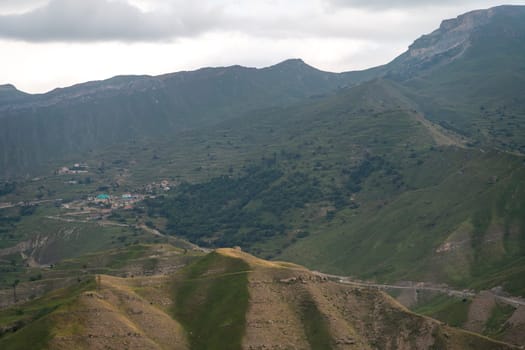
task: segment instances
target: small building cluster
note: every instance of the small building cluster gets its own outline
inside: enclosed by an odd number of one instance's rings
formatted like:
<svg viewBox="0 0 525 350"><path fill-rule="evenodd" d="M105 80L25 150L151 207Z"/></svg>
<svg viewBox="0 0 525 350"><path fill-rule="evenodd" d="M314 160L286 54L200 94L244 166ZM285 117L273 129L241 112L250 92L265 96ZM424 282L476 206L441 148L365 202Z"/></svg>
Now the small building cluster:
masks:
<svg viewBox="0 0 525 350"><path fill-rule="evenodd" d="M163 180L158 183L154 182L145 186L144 185L143 191L150 194L154 193L158 193L159 190L162 191L166 192L171 190L170 184L168 180Z"/></svg>
<svg viewBox="0 0 525 350"><path fill-rule="evenodd" d="M88 197L88 201L96 204L102 206L109 207L112 209L132 209L134 204L144 199L144 195L126 193L119 196L118 195L112 196L108 194L103 193L93 197Z"/></svg>
<svg viewBox="0 0 525 350"><path fill-rule="evenodd" d="M83 163L76 163L71 167L61 167L54 172L58 175L62 175L81 174L85 174L89 172L89 168L87 164Z"/></svg>

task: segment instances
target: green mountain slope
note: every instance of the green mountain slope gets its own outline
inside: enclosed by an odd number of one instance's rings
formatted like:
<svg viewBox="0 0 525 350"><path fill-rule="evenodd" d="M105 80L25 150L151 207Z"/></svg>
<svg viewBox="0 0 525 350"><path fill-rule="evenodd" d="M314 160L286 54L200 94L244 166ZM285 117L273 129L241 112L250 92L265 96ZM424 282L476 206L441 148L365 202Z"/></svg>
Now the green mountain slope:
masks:
<svg viewBox="0 0 525 350"><path fill-rule="evenodd" d="M57 160L82 152L130 141L142 142L146 139L173 136L184 130L208 126L262 108L293 104L311 96L329 94L339 87L349 86L381 76L402 83L408 95L425 117L448 129L469 138L472 144L521 152L523 148L523 103L520 93L525 85L523 60L525 29L523 25L524 11L522 6L502 6L487 10L475 11L444 22L438 30L417 40L408 51L389 64L364 71L337 74L319 71L298 60L289 60L277 65L259 70L237 66L222 68L207 68L192 72L183 72L155 77L141 76L122 76L99 82L91 82L39 95L26 95L7 85L2 87L0 97L0 127L1 133L0 175L6 176L29 172L36 173L39 166L50 160Z"/></svg>
<svg viewBox="0 0 525 350"><path fill-rule="evenodd" d="M228 175L206 179L206 170L196 171L193 176L204 173L198 184L181 185L171 196L148 202L150 215L168 218L165 232L186 237L202 245L221 246L239 245L252 252L268 257L276 255L317 269L383 280L418 279L449 283L463 287L491 287L503 283L508 291L519 294L525 291L519 283L524 271L520 262L523 254L524 230L522 197L524 172L522 158L496 151L488 152L466 148L461 137L425 120L414 110L412 102L400 93L404 89L392 82L377 80L308 105L264 112L219 125L219 129L191 136L207 140L201 149L191 149L192 156L203 169ZM168 174L165 163L179 167L177 151L165 155L165 162L155 167ZM242 135L251 142L245 144L235 135ZM217 156L201 159L200 152ZM222 162L222 170L213 167ZM190 152L183 148L179 152Z"/></svg>
<svg viewBox="0 0 525 350"><path fill-rule="evenodd" d="M324 94L352 83L351 75L323 72L307 65L300 60L289 60L280 64L263 69L248 68L237 66L222 68L207 68L192 72L183 72L154 77L144 76L116 77L105 81L85 83L39 95L29 95L21 101L8 99L0 101L0 176L14 175L26 172L37 173L40 165L75 154L130 140L141 140L145 138L172 137L183 130L212 125L219 121L237 116L247 111L259 108L291 104L314 95Z"/></svg>
<svg viewBox="0 0 525 350"><path fill-rule="evenodd" d="M523 6L503 6L484 11L476 11L460 16L456 19L443 22L441 28L415 42L407 52L390 64L393 78L401 82L412 91L412 97L419 105L429 119L470 138L474 144L484 147L494 147L523 153L525 149L525 103L521 93L525 88L525 21L525 10Z"/></svg>
<svg viewBox="0 0 525 350"><path fill-rule="evenodd" d="M420 176L424 179L440 166L446 166L449 173L435 176L436 183L430 183L410 189L380 204L372 203L368 206L362 206L357 214L343 211L328 228L318 235L310 237L289 248L283 256L326 270L373 279L377 278L393 280L426 280L438 282L446 282L463 287L473 286L486 287L502 284L510 291L519 294L524 294L524 286L519 283L525 271L522 260L524 236L523 207L522 201L524 168L521 160L515 160L501 154L477 154L467 151L446 150L424 154L423 162L412 176ZM491 273L499 275L499 279L488 277Z"/></svg>

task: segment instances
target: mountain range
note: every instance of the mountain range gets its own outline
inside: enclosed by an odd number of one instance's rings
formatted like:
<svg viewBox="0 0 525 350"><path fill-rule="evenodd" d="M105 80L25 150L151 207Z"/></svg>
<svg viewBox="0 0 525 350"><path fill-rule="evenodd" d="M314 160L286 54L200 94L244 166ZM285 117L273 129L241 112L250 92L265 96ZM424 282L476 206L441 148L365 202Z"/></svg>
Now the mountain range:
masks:
<svg viewBox="0 0 525 350"><path fill-rule="evenodd" d="M384 78L402 83L408 94L427 118L478 142L508 150L523 151L521 127L523 120L523 105L519 95L523 82L523 37L525 30L522 20L524 11L522 6L502 6L488 10L471 12L452 20L444 21L438 30L415 41L406 52L387 65L357 72L337 73L322 72L297 59L291 60L261 70L237 66L221 68L207 68L192 72L181 72L154 77L146 76L122 76L99 82L91 82L36 95L26 94L9 85L3 85L0 89L1 150L0 174L5 176L18 174L37 169L39 165L71 154L95 149L135 138L154 137L173 137L178 131L198 128L242 115L257 109L294 104L309 98L320 97L374 78ZM505 123L496 123L500 118L505 118Z"/></svg>
<svg viewBox="0 0 525 350"><path fill-rule="evenodd" d="M34 95L23 93L11 85L0 86L0 193L0 266L7 274L3 286L10 287L17 276L34 277L33 266L56 265L60 268L43 272L46 281L68 277L70 289L58 291L60 305L41 313L45 318L21 315L9 314L6 319L21 318L40 329L47 319L57 327L43 330L50 345L66 341L74 348L78 341L111 346L110 334L102 340L88 337L98 326L90 318L82 319L79 327L60 334L69 320L65 311L92 307L114 315L115 334L131 334L145 344L177 342L191 348L214 348L201 340L218 341L207 332L217 326L217 314L227 314L224 335L236 340L237 347L256 348L277 334L307 348L487 348L507 347L414 314L380 292L338 285L301 266L331 274L396 285L418 281L465 291L466 297L425 296L415 288L410 307L447 323L518 345L525 340L521 336L523 307L494 304L478 312L479 299L466 296L484 292L504 297L525 297L525 6L502 6L468 13L443 22L437 30L416 40L407 51L388 64L363 71L337 73L323 72L296 58L262 69L233 66L152 76L122 76ZM186 258L177 250L177 266L188 266L169 278L146 277L141 281L150 286L144 292L134 281L103 275L101 291L93 274L133 275L149 256L163 260L140 243L170 244L181 238L215 252ZM154 193L131 210L115 210L99 224L88 216L83 203L72 217L57 200L68 206L103 192L116 196L137 192ZM170 318L179 332L167 338L143 328L139 314L155 315L158 320ZM252 314L259 304L253 298L259 291L261 285L279 318L264 324ZM224 286L242 302L225 311L215 296L228 294L215 279L216 269L235 276ZM60 175L56 168L84 162L88 173ZM158 308L137 309L125 299L162 303ZM0 340L25 345L23 330ZM85 276L85 287L71 288L72 276ZM169 191L154 191L162 181L171 183ZM120 309L111 308L105 300L121 300ZM29 284L20 290L29 299ZM292 261L282 266L274 260Z"/></svg>

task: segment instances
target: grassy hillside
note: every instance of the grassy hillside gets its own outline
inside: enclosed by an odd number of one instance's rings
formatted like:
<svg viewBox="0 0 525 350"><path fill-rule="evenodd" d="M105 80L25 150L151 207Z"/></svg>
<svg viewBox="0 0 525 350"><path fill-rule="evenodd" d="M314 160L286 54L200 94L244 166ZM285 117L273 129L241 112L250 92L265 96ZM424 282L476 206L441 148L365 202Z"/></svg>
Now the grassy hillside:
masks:
<svg viewBox="0 0 525 350"><path fill-rule="evenodd" d="M17 329L9 329L0 339L0 346L11 349L25 348L31 343L32 348L62 349L67 348L91 348L125 346L136 348L169 349L257 348L281 346L317 349L400 349L427 348L454 349L512 349L510 345L452 328L433 320L412 313L381 292L334 283L297 265L264 261L237 250L222 249L204 256L174 275L138 276L131 278L120 278L104 275L70 288L59 290L33 302L0 312L0 324L10 324L17 319Z"/></svg>
<svg viewBox="0 0 525 350"><path fill-rule="evenodd" d="M423 118L402 87L391 81L375 80L337 94L292 107L261 110L219 124L213 128L189 131L172 141L160 140L145 147L135 144L127 144L92 155L91 163L104 163L104 171L92 174L92 183L64 188L55 176L45 180L44 200L50 191L62 197L92 194L102 184L107 184L110 192L121 193L143 187L143 183L168 179L176 185L174 190L148 202L140 220L150 221L163 232L184 237L205 246L239 246L262 257L282 257L316 269L378 280L418 279L449 283L461 287L484 288L503 285L508 292L523 294L523 212L522 195L523 161L520 157L496 151L484 151L466 146L467 140L457 134ZM16 189L22 196L38 190L37 183L30 181ZM131 224L137 220L123 212L121 216ZM114 241L115 233L108 235Z"/></svg>
<svg viewBox="0 0 525 350"><path fill-rule="evenodd" d="M350 211L342 211L327 229L300 242L287 250L283 256L308 264L321 263L320 268L367 278L408 279L424 279L444 281L464 287L473 285L474 281L479 281L478 287L487 287L496 283L508 283L507 288L514 293L523 293L524 289L510 280L519 281L523 271L520 263L523 252L523 206L520 194L523 190L523 171L522 161L502 154L476 154L471 151L446 150L428 153L424 163L419 166L417 176L426 180L437 175L434 171L443 161L443 154L447 156L447 163L455 158L457 162L447 173L435 178L436 183L428 183L406 191L385 203L362 206L357 213ZM492 270L494 274L502 277L498 282L485 279Z"/></svg>
<svg viewBox="0 0 525 350"><path fill-rule="evenodd" d="M135 245L142 243L151 243L163 240L159 237L155 237L135 225L129 225L114 223L105 224L99 221L89 221L74 217L62 218L58 215L63 210L52 206L42 205L40 206L17 207L0 210L0 229L2 233L0 237L0 289L9 286L16 280L23 282L40 278L42 274L42 268L49 268L65 260L79 257L88 253L93 253Z"/></svg>
<svg viewBox="0 0 525 350"><path fill-rule="evenodd" d="M66 309L72 306L80 293L95 288L95 280L92 278L71 287L55 291L42 298L35 300L21 306L3 310L0 315L0 324L2 327L2 333L0 337L0 347L7 349L29 349L27 348L41 349L48 348L52 335L53 329L57 325L55 316L58 310Z"/></svg>
<svg viewBox="0 0 525 350"><path fill-rule="evenodd" d="M6 303L13 295L13 289L0 290L1 299L0 320L0 346L7 349L48 348L54 349L87 348L102 346L115 346L123 342L136 346L150 347L154 344L160 344L163 349L178 343L184 348L185 340L181 326L167 315L168 310L160 311L153 306L163 294L169 295L169 288L166 275L175 272L203 255L199 252L179 249L169 244L158 244L154 245L136 245L89 254L73 259L67 259L51 268L40 269L40 278L29 281L21 280L16 287L17 303ZM114 276L125 276L128 278L119 278Z"/></svg>
<svg viewBox="0 0 525 350"><path fill-rule="evenodd" d="M188 335L190 345L192 349L223 349L227 339L229 349L240 349L242 339L245 333L246 322L245 317L249 300L247 275L249 271L249 265L241 260L228 257L215 253L211 253L204 258L188 267L181 278L174 281L174 288L175 300L172 312L184 327Z"/></svg>
<svg viewBox="0 0 525 350"><path fill-rule="evenodd" d="M463 297L419 291L416 304L412 305L411 310L417 313L429 316L444 322L449 325L485 335L492 338L516 344L523 344L523 329L525 325L522 320L524 309L518 306L504 303L495 299L494 295L488 292L483 292L473 297Z"/></svg>
<svg viewBox="0 0 525 350"><path fill-rule="evenodd" d="M194 140L207 140L195 147L166 147L161 156L165 162L148 164L156 173L177 174L179 179L199 183L181 185L169 196L148 203L150 215L169 218L162 230L184 236L202 245L221 246L237 245L263 256L281 256L317 269L381 280L421 279L445 282L464 287L486 288L503 283L513 293L523 293L520 285L523 232L523 206L521 200L523 169L523 160L519 157L496 151L485 152L475 148L465 148L465 141L459 136L422 119L392 82L374 81L335 96L300 107L263 111L238 123L224 123L216 130L193 134ZM179 153L190 153L193 163L180 163Z"/></svg>

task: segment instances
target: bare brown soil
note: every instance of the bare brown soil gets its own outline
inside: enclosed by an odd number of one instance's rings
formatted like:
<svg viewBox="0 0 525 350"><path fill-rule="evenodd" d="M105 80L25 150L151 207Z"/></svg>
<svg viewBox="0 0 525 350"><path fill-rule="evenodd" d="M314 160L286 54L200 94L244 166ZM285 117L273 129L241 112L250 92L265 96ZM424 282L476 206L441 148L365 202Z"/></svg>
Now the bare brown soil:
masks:
<svg viewBox="0 0 525 350"><path fill-rule="evenodd" d="M484 328L486 323L490 316L493 309L496 305L496 301L493 294L489 292L480 292L473 300L469 308L468 317L467 321L465 325L465 329L475 332L480 333L482 332Z"/></svg>
<svg viewBox="0 0 525 350"><path fill-rule="evenodd" d="M97 290L83 293L72 307L54 316L58 323L50 347L54 349L188 349L183 329L180 325L153 302L140 296L133 290L143 284L154 286L157 282L152 279L125 279L107 276L101 276L100 286Z"/></svg>
<svg viewBox="0 0 525 350"><path fill-rule="evenodd" d="M506 330L503 340L510 343L515 344L525 344L525 306L519 306L506 323Z"/></svg>

